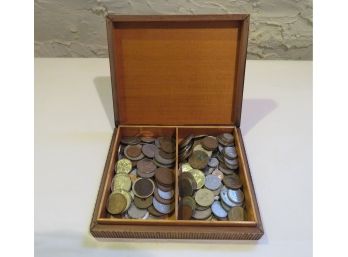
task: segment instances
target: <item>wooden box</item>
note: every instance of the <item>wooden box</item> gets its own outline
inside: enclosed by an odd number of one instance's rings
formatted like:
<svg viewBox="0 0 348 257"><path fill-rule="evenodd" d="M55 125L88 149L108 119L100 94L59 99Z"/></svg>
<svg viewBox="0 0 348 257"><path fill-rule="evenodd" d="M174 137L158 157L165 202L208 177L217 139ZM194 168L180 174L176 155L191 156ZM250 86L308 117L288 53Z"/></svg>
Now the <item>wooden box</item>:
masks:
<svg viewBox="0 0 348 257"><path fill-rule="evenodd" d="M92 235L97 238L158 238L193 239L239 239L258 240L263 234L263 229L240 128L241 113L249 22L249 15L243 14L231 15L160 16L126 16L108 15L106 19L114 107L115 127L98 194L90 229ZM150 133L155 136L171 135L176 137L176 154L178 154L178 142L191 133L217 135L222 132L233 132L239 160L239 170L245 196L246 213L247 221L214 221L178 220L178 160L176 160L175 210L173 215L163 220L143 220L112 218L106 213L106 204L117 158L117 150L122 136L141 135Z"/></svg>

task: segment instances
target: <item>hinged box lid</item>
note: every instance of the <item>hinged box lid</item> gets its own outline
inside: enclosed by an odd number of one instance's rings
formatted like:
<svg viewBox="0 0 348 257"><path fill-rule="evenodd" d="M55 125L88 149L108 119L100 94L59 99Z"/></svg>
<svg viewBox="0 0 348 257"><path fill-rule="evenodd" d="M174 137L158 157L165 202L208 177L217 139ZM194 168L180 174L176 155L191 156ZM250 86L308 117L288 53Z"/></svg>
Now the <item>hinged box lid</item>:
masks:
<svg viewBox="0 0 348 257"><path fill-rule="evenodd" d="M126 125L234 125L239 127L240 123L249 25L249 15L245 14L217 15L178 15L165 16L161 15L147 16L110 15L106 17L111 76L112 82L115 123Z"/></svg>

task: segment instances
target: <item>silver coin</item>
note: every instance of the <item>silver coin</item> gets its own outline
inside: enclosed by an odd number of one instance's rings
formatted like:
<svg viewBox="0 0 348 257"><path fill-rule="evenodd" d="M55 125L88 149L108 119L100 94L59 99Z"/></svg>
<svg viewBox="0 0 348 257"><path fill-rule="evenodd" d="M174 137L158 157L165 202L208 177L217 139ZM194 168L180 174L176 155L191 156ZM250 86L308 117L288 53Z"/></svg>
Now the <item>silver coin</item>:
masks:
<svg viewBox="0 0 348 257"><path fill-rule="evenodd" d="M149 158L153 158L155 155L155 151L159 150L158 149L154 144L144 144L142 147L142 152L145 156Z"/></svg>
<svg viewBox="0 0 348 257"><path fill-rule="evenodd" d="M175 158L171 159L166 159L162 157L159 153L160 151L157 149L155 152L155 156L154 156L156 161L161 164L168 165L170 165L174 163L175 162Z"/></svg>
<svg viewBox="0 0 348 257"><path fill-rule="evenodd" d="M225 147L224 149L224 153L228 159L236 159L237 157L237 152L235 147Z"/></svg>
<svg viewBox="0 0 348 257"><path fill-rule="evenodd" d="M237 169L239 165L238 166L238 161L237 159L231 160L229 160L229 159L225 157L224 159L225 163L225 164L228 168L233 170Z"/></svg>
<svg viewBox="0 0 348 257"><path fill-rule="evenodd" d="M221 199L227 206L232 207L234 204L233 203L228 196L228 189L225 187L224 186L221 190L220 195Z"/></svg>
<svg viewBox="0 0 348 257"><path fill-rule="evenodd" d="M219 197L221 190L223 187L222 182L220 186L218 189L212 191L214 195L215 196Z"/></svg>
<svg viewBox="0 0 348 257"><path fill-rule="evenodd" d="M203 220L208 218L210 217L212 212L211 209L212 208L208 208L204 210L195 210L192 216L194 218L199 220Z"/></svg>
<svg viewBox="0 0 348 257"><path fill-rule="evenodd" d="M207 177L206 175L205 183L205 187L213 191L214 191L220 188L220 187L222 183L220 179L216 176L212 175L208 175Z"/></svg>
<svg viewBox="0 0 348 257"><path fill-rule="evenodd" d="M210 158L209 163L208 161L208 166L214 168L218 167L219 163L218 159L216 158Z"/></svg>
<svg viewBox="0 0 348 257"><path fill-rule="evenodd" d="M228 214L225 209L224 209L219 201L214 201L214 203L213 203L211 208L214 215L219 218L223 218L227 217L227 213Z"/></svg>
<svg viewBox="0 0 348 257"><path fill-rule="evenodd" d="M224 146L220 144L218 146L218 151L221 153L223 153L224 149Z"/></svg>
<svg viewBox="0 0 348 257"><path fill-rule="evenodd" d="M174 191L173 190L169 191L166 192L161 190L158 188L157 187L157 191L160 197L166 200L168 200L172 199L174 195Z"/></svg>
<svg viewBox="0 0 348 257"><path fill-rule="evenodd" d="M145 217L147 213L148 213L146 209L140 209L136 207L134 203L132 203L127 212L128 216L133 219L141 219Z"/></svg>
<svg viewBox="0 0 348 257"><path fill-rule="evenodd" d="M232 134L228 133L223 133L222 135L225 140L229 142L234 141L234 138Z"/></svg>
<svg viewBox="0 0 348 257"><path fill-rule="evenodd" d="M224 201L220 201L221 205L226 212L228 212L232 207L229 206L224 203Z"/></svg>
<svg viewBox="0 0 348 257"><path fill-rule="evenodd" d="M164 214L168 214L172 212L174 209L174 204L166 205L158 202L154 196L153 198L153 205L155 209L159 212Z"/></svg>
<svg viewBox="0 0 348 257"><path fill-rule="evenodd" d="M242 190L238 189L238 190L229 189L227 192L228 198L233 202L239 204L243 202L244 200L244 192L243 194Z"/></svg>

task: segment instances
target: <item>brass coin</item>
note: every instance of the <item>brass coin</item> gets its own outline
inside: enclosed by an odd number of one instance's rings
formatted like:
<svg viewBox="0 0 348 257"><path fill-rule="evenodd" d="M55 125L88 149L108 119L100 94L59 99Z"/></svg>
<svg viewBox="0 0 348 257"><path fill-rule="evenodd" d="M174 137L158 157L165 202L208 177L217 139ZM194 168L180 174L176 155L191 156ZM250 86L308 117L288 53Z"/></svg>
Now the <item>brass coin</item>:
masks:
<svg viewBox="0 0 348 257"><path fill-rule="evenodd" d="M205 176L203 172L197 169L194 169L190 171L190 172L194 178L195 181L197 185L197 189L199 189L203 187L205 183Z"/></svg>
<svg viewBox="0 0 348 257"><path fill-rule="evenodd" d="M138 178L140 179L137 179L133 185L133 186L132 190L135 195L141 198L146 198L150 196L154 191L155 186L153 181L150 179L142 178Z"/></svg>
<svg viewBox="0 0 348 257"><path fill-rule="evenodd" d="M194 151L189 159L189 164L195 169L203 169L207 166L209 159L209 157L206 152L199 150L195 151Z"/></svg>
<svg viewBox="0 0 348 257"><path fill-rule="evenodd" d="M241 221L245 220L244 208L237 206L238 207L233 207L229 210L228 215L228 220L233 221Z"/></svg>
<svg viewBox="0 0 348 257"><path fill-rule="evenodd" d="M218 142L216 138L211 136L209 136L205 137L202 141L202 145L206 150L210 151L214 151L218 146Z"/></svg>
<svg viewBox="0 0 348 257"><path fill-rule="evenodd" d="M184 205L189 205L194 211L196 208L196 203L194 199L192 199L194 198L190 196L186 196L181 199L183 200L181 200Z"/></svg>
<svg viewBox="0 0 348 257"><path fill-rule="evenodd" d="M183 163L181 166L181 171L183 172L187 172L193 169L189 163Z"/></svg>
<svg viewBox="0 0 348 257"><path fill-rule="evenodd" d="M214 201L214 193L211 191L207 189L201 189L197 191L195 195L195 201L201 206L206 207L211 206Z"/></svg>
<svg viewBox="0 0 348 257"><path fill-rule="evenodd" d="M232 173L232 174L224 176L223 181L224 185L228 188L235 189L240 189L242 187L242 183L239 177L236 173Z"/></svg>
<svg viewBox="0 0 348 257"><path fill-rule="evenodd" d="M158 183L165 186L170 186L170 185L174 184L175 180L173 171L172 169L164 168L158 168L155 173L155 178Z"/></svg>
<svg viewBox="0 0 348 257"><path fill-rule="evenodd" d="M121 159L117 161L116 166L116 173L124 173L128 174L132 169L132 164L130 160L123 158L125 159Z"/></svg>
<svg viewBox="0 0 348 257"><path fill-rule="evenodd" d="M212 151L209 151L203 148L201 144L197 144L197 145L193 147L193 152L198 151L202 151L204 152L208 155L209 159L212 155Z"/></svg>
<svg viewBox="0 0 348 257"><path fill-rule="evenodd" d="M114 178L113 189L113 191L118 190L122 190L129 191L131 187L132 182L128 174L122 173L118 173L120 174L116 174Z"/></svg>
<svg viewBox="0 0 348 257"><path fill-rule="evenodd" d="M113 192L115 193L110 194L108 201L107 210L110 214L118 214L123 212L126 208L127 204L127 200L123 194L117 192Z"/></svg>
<svg viewBox="0 0 348 257"><path fill-rule="evenodd" d="M146 209L152 205L153 197L154 196L150 196L146 198L140 198L136 196L134 198L134 202L135 206L141 209Z"/></svg>

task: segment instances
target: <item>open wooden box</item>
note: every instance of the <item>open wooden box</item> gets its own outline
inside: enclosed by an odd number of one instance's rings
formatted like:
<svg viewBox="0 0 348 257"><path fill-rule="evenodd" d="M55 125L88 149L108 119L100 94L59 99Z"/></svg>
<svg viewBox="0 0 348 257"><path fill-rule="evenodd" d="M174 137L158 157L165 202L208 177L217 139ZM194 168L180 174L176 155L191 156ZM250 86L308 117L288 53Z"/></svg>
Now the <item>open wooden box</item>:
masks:
<svg viewBox="0 0 348 257"><path fill-rule="evenodd" d="M112 139L90 227L91 234L95 237L108 238L177 238L200 239L242 239L257 240L263 235L263 229L240 129L241 112L249 21L249 15L241 14L227 15L163 16L124 16L108 15L106 19L113 94L114 112L116 125ZM247 221L216 221L178 220L178 158L176 161L175 212L165 220L141 220L114 218L106 213L106 204L117 158L117 152L122 136L144 135L163 136L174 136L176 140L176 156L178 156L178 143L190 133L216 135L224 132L230 132L234 134L239 160L239 170L245 196Z"/></svg>

